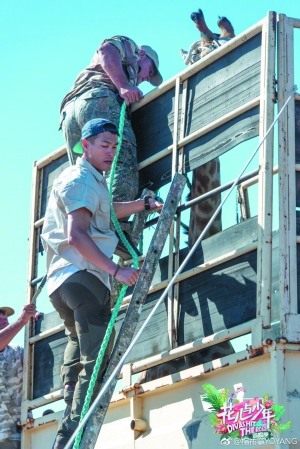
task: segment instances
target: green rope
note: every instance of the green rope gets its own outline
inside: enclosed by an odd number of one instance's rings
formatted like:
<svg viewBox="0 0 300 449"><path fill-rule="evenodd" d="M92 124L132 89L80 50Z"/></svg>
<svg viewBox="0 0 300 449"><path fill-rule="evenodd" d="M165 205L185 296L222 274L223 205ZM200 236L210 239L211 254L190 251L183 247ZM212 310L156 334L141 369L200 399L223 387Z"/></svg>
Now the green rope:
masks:
<svg viewBox="0 0 300 449"><path fill-rule="evenodd" d="M123 285L116 303L99 352L95 364L89 385L80 418L80 423L88 411L100 368L106 349L107 348L114 325L116 319L122 302L128 287L127 285ZM110 176L109 191L111 203L111 214L113 223L121 239L134 260L134 268L138 269L138 257L136 253L127 241L120 226L115 213L112 202L112 187L116 169L117 162L122 144L122 140L125 118L126 104L125 101L122 105L120 113L119 136L118 144L116 154L113 163ZM73 449L78 449L81 440L83 428L76 436Z"/></svg>
<svg viewBox="0 0 300 449"><path fill-rule="evenodd" d="M189 179L187 174L185 173L181 174L184 176L185 176L186 180L186 185L189 189L190 191L192 187L192 185Z"/></svg>

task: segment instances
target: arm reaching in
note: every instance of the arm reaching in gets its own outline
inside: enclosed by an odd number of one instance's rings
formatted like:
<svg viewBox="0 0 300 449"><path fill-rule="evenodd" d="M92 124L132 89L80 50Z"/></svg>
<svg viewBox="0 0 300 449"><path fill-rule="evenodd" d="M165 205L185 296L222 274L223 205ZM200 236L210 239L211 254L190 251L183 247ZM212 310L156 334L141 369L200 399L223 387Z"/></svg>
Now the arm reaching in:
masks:
<svg viewBox="0 0 300 449"><path fill-rule="evenodd" d="M128 83L128 81L122 67L122 63L119 52L115 46L107 42L100 47L98 51L99 61L102 67L110 78L118 90L120 95L125 101L127 106L135 102L139 101L143 97L143 93L139 88Z"/></svg>
<svg viewBox="0 0 300 449"><path fill-rule="evenodd" d="M77 249L86 259L105 271L114 276L118 266L100 250L88 234L88 230L90 219L90 211L85 208L80 208L68 214L68 238L69 244ZM118 281L131 286L137 282L140 270L128 267L129 268L119 268L115 277Z"/></svg>
<svg viewBox="0 0 300 449"><path fill-rule="evenodd" d="M26 304L23 308L19 317L16 321L10 324L7 324L7 326L0 330L0 351L3 351L5 348L11 341L30 319L32 317L37 317L41 315L36 312L36 308L35 304Z"/></svg>
<svg viewBox="0 0 300 449"><path fill-rule="evenodd" d="M133 214L144 211L145 210L145 206L144 199L139 199L139 200L128 202L123 202L113 203L114 208L116 216L119 219L128 217ZM151 197L149 197L149 201L150 209L155 211L159 213L161 210L163 206L163 204L155 199Z"/></svg>

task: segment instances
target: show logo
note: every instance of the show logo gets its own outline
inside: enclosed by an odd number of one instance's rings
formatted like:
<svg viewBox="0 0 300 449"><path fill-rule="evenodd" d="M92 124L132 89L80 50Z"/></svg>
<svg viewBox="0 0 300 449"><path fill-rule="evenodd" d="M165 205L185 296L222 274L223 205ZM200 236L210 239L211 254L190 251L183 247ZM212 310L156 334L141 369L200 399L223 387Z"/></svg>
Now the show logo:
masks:
<svg viewBox="0 0 300 449"><path fill-rule="evenodd" d="M255 439L263 438L264 439L276 436L277 432L281 434L291 427L291 420L284 424L280 422L285 412L285 407L274 403L268 394L264 395L263 398L244 398L245 389L242 387L237 388L236 392L231 394L228 399L229 389L218 390L212 385L207 383L202 386L205 392L202 396L202 400L210 405L209 411L211 412L209 418L216 434L220 434L221 440L225 438L242 439L246 438Z"/></svg>

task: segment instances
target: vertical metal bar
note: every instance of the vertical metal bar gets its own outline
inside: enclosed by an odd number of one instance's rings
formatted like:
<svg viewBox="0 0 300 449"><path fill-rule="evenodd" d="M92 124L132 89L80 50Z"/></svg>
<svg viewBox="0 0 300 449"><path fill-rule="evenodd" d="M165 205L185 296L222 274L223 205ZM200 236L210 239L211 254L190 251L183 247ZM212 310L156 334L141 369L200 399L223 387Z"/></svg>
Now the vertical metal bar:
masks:
<svg viewBox="0 0 300 449"><path fill-rule="evenodd" d="M178 347L178 325L179 303L179 283L175 283L173 293L173 310L172 343L172 348ZM187 103L187 92L188 80L185 80L183 84L181 107L180 127L179 134L179 140L182 140L185 134L186 111ZM179 211L176 218L176 231L175 244L174 267L174 271L178 270L180 263L180 246L181 214ZM184 148L182 146L178 152L178 173L183 174L185 170L184 169ZM181 204L181 200L179 204Z"/></svg>
<svg viewBox="0 0 300 449"><path fill-rule="evenodd" d="M262 323L264 328L269 328L271 320L272 263L272 213L273 191L273 156L274 132L273 128L260 148L259 159L258 208L258 238L257 261L257 316L262 316ZM260 103L260 142L274 120L274 110L275 94L274 89L275 67L275 58L276 16L275 12L269 12L264 23L262 30L262 43Z"/></svg>
<svg viewBox="0 0 300 449"><path fill-rule="evenodd" d="M286 336L289 330L287 324L287 314L297 314L297 270L296 237L296 208L295 175L295 103L292 99L279 119L278 132L278 146L279 152L278 161L279 169L278 173L279 183L279 271L280 315L281 328L282 336ZM294 90L294 32L293 27L288 18L283 14L278 14L278 107L281 108L284 103Z"/></svg>
<svg viewBox="0 0 300 449"><path fill-rule="evenodd" d="M32 197L31 201L30 224L29 248L28 265L27 288L27 296L26 303L30 303L35 290L30 283L31 280L36 277L37 255L36 257L37 243L37 239L36 237L37 233L34 224L37 219L37 215L39 204L40 171L35 163L33 168L32 183ZM24 353L23 376L23 385L21 413L21 422L24 423L27 419L27 400L31 399L32 381L32 372L33 350L34 345L29 345L29 339L31 335L30 322L25 327Z"/></svg>
<svg viewBox="0 0 300 449"><path fill-rule="evenodd" d="M290 404L288 403L287 396L288 387L287 383L286 366L286 355L287 353L283 344L273 344L270 353L271 356L270 361L270 372L273 374L270 377L270 391L272 391L273 400L275 404L279 404L284 407L287 412L284 417L285 422L290 419L289 414ZM280 440L274 445L274 449L283 449L287 446Z"/></svg>
<svg viewBox="0 0 300 449"><path fill-rule="evenodd" d="M179 108L180 86L180 77L177 77L176 80L175 89L174 110L174 119L173 140L172 161L172 180L177 170L177 150L178 134L178 130Z"/></svg>
<svg viewBox="0 0 300 449"><path fill-rule="evenodd" d="M252 341L251 341L253 350L254 349L257 348L260 348L262 345L262 319L261 317L257 317L256 319L251 322L251 335Z"/></svg>
<svg viewBox="0 0 300 449"><path fill-rule="evenodd" d="M177 76L175 86L174 111L173 145L172 156L172 179L173 179L177 169L177 153L178 131L179 104L180 90L180 77ZM172 348L173 342L173 288L168 293L168 299L167 303L168 313L168 321L167 319L168 331L169 347ZM174 222L170 228L169 239L169 250L168 273L168 279L171 279L173 275L174 265L173 255L174 241Z"/></svg>

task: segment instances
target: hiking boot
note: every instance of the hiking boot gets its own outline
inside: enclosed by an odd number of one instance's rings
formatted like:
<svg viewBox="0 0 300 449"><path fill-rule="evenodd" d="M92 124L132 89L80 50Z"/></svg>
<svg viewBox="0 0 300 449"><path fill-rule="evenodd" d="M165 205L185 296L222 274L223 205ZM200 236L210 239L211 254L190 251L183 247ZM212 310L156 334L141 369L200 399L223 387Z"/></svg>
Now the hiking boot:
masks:
<svg viewBox="0 0 300 449"><path fill-rule="evenodd" d="M121 259L126 260L132 259L132 256L125 246L120 238L119 234L116 231L116 234L119 240L116 248L114 254L115 254L121 258ZM142 256L142 254L134 244L131 239L128 233L123 231L127 241L136 253L138 256Z"/></svg>
<svg viewBox="0 0 300 449"><path fill-rule="evenodd" d="M63 443L58 443L60 442L56 443L56 441L52 448L53 449L64 449L66 445Z"/></svg>

